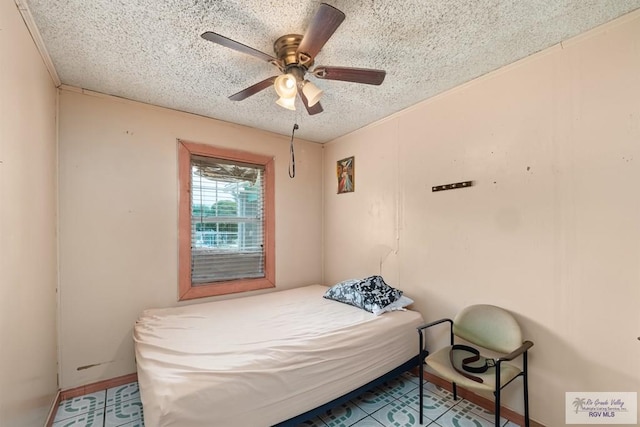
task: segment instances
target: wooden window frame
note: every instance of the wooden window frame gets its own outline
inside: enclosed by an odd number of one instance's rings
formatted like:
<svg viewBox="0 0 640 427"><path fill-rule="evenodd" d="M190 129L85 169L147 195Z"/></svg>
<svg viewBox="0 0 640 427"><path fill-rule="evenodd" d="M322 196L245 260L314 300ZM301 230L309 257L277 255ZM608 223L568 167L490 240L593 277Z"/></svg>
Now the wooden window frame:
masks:
<svg viewBox="0 0 640 427"><path fill-rule="evenodd" d="M179 301L250 291L275 287L275 185L274 158L238 150L218 147L178 140L179 207L179 297ZM264 269L265 277L253 279L240 279L203 284L192 286L191 275L191 155L196 155L264 166L264 221L263 225L264 239Z"/></svg>

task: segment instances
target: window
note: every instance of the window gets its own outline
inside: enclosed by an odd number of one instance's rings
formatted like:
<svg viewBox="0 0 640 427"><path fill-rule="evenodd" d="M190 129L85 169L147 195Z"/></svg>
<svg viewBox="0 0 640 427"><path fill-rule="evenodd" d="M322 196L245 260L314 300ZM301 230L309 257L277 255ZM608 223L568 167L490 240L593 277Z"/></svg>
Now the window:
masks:
<svg viewBox="0 0 640 427"><path fill-rule="evenodd" d="M274 183L273 158L234 150L180 141L178 147L180 192L179 211L179 299L184 300L266 288L275 286L274 199Z"/></svg>

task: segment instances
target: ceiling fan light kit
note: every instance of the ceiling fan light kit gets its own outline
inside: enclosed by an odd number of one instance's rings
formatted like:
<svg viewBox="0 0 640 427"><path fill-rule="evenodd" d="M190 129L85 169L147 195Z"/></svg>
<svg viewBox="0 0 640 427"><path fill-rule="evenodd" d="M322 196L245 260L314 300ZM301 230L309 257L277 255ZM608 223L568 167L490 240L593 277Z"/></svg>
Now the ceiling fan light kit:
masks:
<svg viewBox="0 0 640 427"><path fill-rule="evenodd" d="M313 106L318 103L323 93L324 92L311 82L306 79L301 85L303 94L306 96L309 106Z"/></svg>
<svg viewBox="0 0 640 427"><path fill-rule="evenodd" d="M308 73L317 78L328 80L335 80L375 85L381 85L386 75L384 70L345 67L323 66L310 70L318 53L344 20L345 16L343 12L323 2L312 20L304 35L290 34L279 37L274 44L275 57L213 32L205 32L201 36L205 39L226 47L266 61L277 67L282 74L265 79L229 97L233 101L243 100L273 85L280 98L275 102L280 106L295 111L295 97L300 97L309 115L319 114L323 109L318 101L324 92L304 77Z"/></svg>
<svg viewBox="0 0 640 427"><path fill-rule="evenodd" d="M275 80L274 85L276 92L280 97L285 98L292 98L296 96L297 92L297 82L295 76L291 74L285 74L278 76Z"/></svg>
<svg viewBox="0 0 640 427"><path fill-rule="evenodd" d="M289 98L284 97L280 97L276 102L276 104L284 108L295 111L295 96L293 97L287 97Z"/></svg>

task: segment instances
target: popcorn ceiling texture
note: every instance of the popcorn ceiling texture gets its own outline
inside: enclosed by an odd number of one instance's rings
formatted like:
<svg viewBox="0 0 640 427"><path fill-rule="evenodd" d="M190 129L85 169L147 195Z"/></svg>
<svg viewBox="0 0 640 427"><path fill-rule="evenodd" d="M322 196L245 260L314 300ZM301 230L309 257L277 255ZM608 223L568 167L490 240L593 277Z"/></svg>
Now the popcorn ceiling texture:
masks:
<svg viewBox="0 0 640 427"><path fill-rule="evenodd" d="M316 58L315 64L384 69L388 75L381 87L309 78L325 92L321 101L325 112L309 117L299 100L296 113L277 106L275 90L269 88L243 101L230 101L226 97L279 72L273 65L201 39L200 33L214 31L273 56L273 43L279 36L290 33L302 34L321 3L317 0L291 1L247 0L28 0L28 5L63 85L64 84L288 135L295 120L301 125L296 137L324 143L479 76L532 54L640 7L640 0L329 0L325 1L346 13L346 19Z"/></svg>

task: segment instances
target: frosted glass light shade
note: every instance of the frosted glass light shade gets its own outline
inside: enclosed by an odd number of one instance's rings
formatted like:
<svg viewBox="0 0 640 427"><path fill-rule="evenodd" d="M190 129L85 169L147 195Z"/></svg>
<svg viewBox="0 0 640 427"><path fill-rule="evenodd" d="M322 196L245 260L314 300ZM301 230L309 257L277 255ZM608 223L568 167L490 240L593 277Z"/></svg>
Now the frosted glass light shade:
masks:
<svg viewBox="0 0 640 427"><path fill-rule="evenodd" d="M291 74L285 74L277 77L274 83L274 86L277 93L281 98L294 98L298 92L296 87L297 83L295 76Z"/></svg>
<svg viewBox="0 0 640 427"><path fill-rule="evenodd" d="M323 93L323 91L309 81L305 81L303 88L302 86L302 91L306 98L307 98L308 106L314 106L320 99Z"/></svg>
<svg viewBox="0 0 640 427"><path fill-rule="evenodd" d="M287 98L283 97L281 97L275 102L279 105L284 108L295 111L295 94L294 97Z"/></svg>

